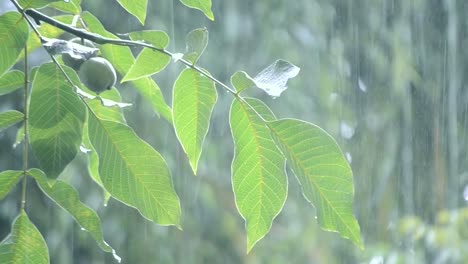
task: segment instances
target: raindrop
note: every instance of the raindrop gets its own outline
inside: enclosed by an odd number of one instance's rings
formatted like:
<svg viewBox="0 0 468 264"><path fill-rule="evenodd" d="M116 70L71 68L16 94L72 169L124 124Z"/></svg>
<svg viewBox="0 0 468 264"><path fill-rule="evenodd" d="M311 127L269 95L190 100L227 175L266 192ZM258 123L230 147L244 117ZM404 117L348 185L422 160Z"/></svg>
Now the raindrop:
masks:
<svg viewBox="0 0 468 264"><path fill-rule="evenodd" d="M346 158L349 163L352 163L352 157L350 153L348 152L345 153Z"/></svg>
<svg viewBox="0 0 468 264"><path fill-rule="evenodd" d="M71 1L69 0L64 0L64 2L69 3Z"/></svg>
<svg viewBox="0 0 468 264"><path fill-rule="evenodd" d="M349 125L345 122L341 122L340 125L340 133L343 138L348 139L349 139L354 135L355 129Z"/></svg>
<svg viewBox="0 0 468 264"><path fill-rule="evenodd" d="M384 258L381 256L375 256L370 260L369 264L383 264L384 262Z"/></svg>
<svg viewBox="0 0 468 264"><path fill-rule="evenodd" d="M80 150L82 153L86 153L91 152L91 149L84 147L86 146L80 145Z"/></svg>
<svg viewBox="0 0 468 264"><path fill-rule="evenodd" d="M468 185L466 185L464 189L463 196L465 201L468 202Z"/></svg>
<svg viewBox="0 0 468 264"><path fill-rule="evenodd" d="M80 228L82 231L86 231L86 229L82 227Z"/></svg>
<svg viewBox="0 0 468 264"><path fill-rule="evenodd" d="M172 57L174 61L175 62L176 62L183 58L184 54L180 53L174 53Z"/></svg>
<svg viewBox="0 0 468 264"><path fill-rule="evenodd" d="M363 81L359 78L358 81L358 85L359 89L363 92L367 92L367 87Z"/></svg>
<svg viewBox="0 0 468 264"><path fill-rule="evenodd" d="M121 263L121 257L117 255L115 250L112 250L112 253L115 260L119 263Z"/></svg>

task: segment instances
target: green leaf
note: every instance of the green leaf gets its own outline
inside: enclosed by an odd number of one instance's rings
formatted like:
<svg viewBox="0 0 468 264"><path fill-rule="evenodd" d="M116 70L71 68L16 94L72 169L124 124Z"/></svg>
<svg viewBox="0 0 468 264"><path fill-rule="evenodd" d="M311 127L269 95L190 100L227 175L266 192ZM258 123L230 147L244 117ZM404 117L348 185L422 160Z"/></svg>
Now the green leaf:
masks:
<svg viewBox="0 0 468 264"><path fill-rule="evenodd" d="M201 11L205 14L205 16L214 21L214 16L211 10L211 4L212 6L211 0L180 0L182 3L188 7L200 10Z"/></svg>
<svg viewBox="0 0 468 264"><path fill-rule="evenodd" d="M283 91L287 89L287 81L290 79L295 77L300 72L300 68L294 65L287 61L281 60L277 60L259 73L253 78L257 87L263 90L268 94L273 97L278 97Z"/></svg>
<svg viewBox="0 0 468 264"><path fill-rule="evenodd" d="M255 81L245 72L243 71L239 71L232 75L231 78L231 82L234 88L236 89L237 93L239 93L248 88L256 86L256 85Z"/></svg>
<svg viewBox="0 0 468 264"><path fill-rule="evenodd" d="M0 62L0 76L2 76L10 67L14 65L17 59L27 42L29 31L28 25L26 21L22 18L21 14L14 12L8 12L0 16L0 55L1 53Z"/></svg>
<svg viewBox="0 0 468 264"><path fill-rule="evenodd" d="M149 77L145 77L134 81L132 83L141 95L150 102L155 112L162 115L168 122L172 123L172 111L165 101L161 91L157 84ZM125 76L134 63L135 59L132 54L129 47L114 45L100 45L101 54L111 62L119 74ZM89 29L94 32L106 37L117 39L117 37L111 33L107 32L98 19L88 12L83 12L82 17L87 24Z"/></svg>
<svg viewBox="0 0 468 264"><path fill-rule="evenodd" d="M339 232L344 238L348 238L361 248L363 247L360 237L360 230L359 225L353 215L352 208L354 192L353 179L351 168L344 157L338 145L332 137L319 127L313 124L299 120L291 119L284 119L270 122L268 122L275 139L287 158L288 163L301 184L303 193L307 200L315 206L317 213L319 225L325 230Z"/></svg>
<svg viewBox="0 0 468 264"><path fill-rule="evenodd" d="M188 156L193 171L196 176L198 162L201 154L204 140L208 131L210 120L214 105L217 99L217 94L214 82L192 69L184 69L174 83L173 94L173 117L175 132L185 152Z"/></svg>
<svg viewBox="0 0 468 264"><path fill-rule="evenodd" d="M207 46L209 37L207 28L199 28L193 30L187 35L186 40L186 51L183 57L185 59L189 61L193 64L195 64L203 53L205 49Z"/></svg>
<svg viewBox="0 0 468 264"><path fill-rule="evenodd" d="M147 8L147 4L148 0L117 0L118 3L128 12L134 16L139 20L142 25L144 25L146 16Z"/></svg>
<svg viewBox="0 0 468 264"><path fill-rule="evenodd" d="M104 205L108 205L107 204L111 196L111 195L105 188L100 177L99 170L99 157L96 151L92 145L89 136L89 132L88 122L84 123L83 136L83 144L85 148L89 150L86 154L88 161L88 172L91 178L101 189L103 194L104 200Z"/></svg>
<svg viewBox="0 0 468 264"><path fill-rule="evenodd" d="M91 142L99 156L99 172L103 184L113 197L130 206L137 208L143 217L162 225L179 225L181 211L179 200L173 186L169 170L165 161L161 155L149 145L138 137L131 128L121 123L97 118L94 113L89 113L89 135Z"/></svg>
<svg viewBox="0 0 468 264"><path fill-rule="evenodd" d="M94 210L93 210L80 201L78 193L74 187L60 180L49 180L45 174L40 169L32 169L27 172L36 180L39 185L40 189L51 199L57 204L69 213L80 226L81 228L90 233L93 238L104 252L113 252L113 249L104 241L103 236L100 219Z"/></svg>
<svg viewBox="0 0 468 264"><path fill-rule="evenodd" d="M58 0L18 0L19 5L24 9L31 8L41 8L45 7L51 3Z"/></svg>
<svg viewBox="0 0 468 264"><path fill-rule="evenodd" d="M24 114L18 111L14 110L10 110L0 114L0 131L4 130L3 129L7 128L12 125L23 120L24 116Z"/></svg>
<svg viewBox="0 0 468 264"><path fill-rule="evenodd" d="M84 126L83 133L83 145L91 151L86 153L88 160L88 172L93 180L102 188L104 197L104 204L108 204L107 203L111 196L109 192L105 188L100 177L99 170L99 157L96 151L92 145L89 136L89 127L87 121ZM118 122L125 124L126 122L123 114L120 108L116 106L112 107L104 107L100 101L101 100L94 99L92 100L88 100L87 102L89 106L98 117L99 119L103 119ZM105 99L109 99L118 102L122 101L121 100L120 94L117 89L113 89L99 96Z"/></svg>
<svg viewBox="0 0 468 264"><path fill-rule="evenodd" d="M22 171L17 171L8 170L0 172L0 200L3 199L16 184L19 180L21 177L23 173Z"/></svg>
<svg viewBox="0 0 468 264"><path fill-rule="evenodd" d="M123 78L121 82L133 80L152 75L159 72L165 68L170 61L170 56L157 51L152 50L148 48L143 48L134 63L130 68L127 73ZM162 49L166 48L169 42L169 37L165 32L161 31L152 30L143 31L130 33L130 38L135 41L144 41L157 47Z"/></svg>
<svg viewBox="0 0 468 264"><path fill-rule="evenodd" d="M13 224L12 231L8 238L0 244L0 263L11 264L48 264L49 260L48 249L44 239L38 230L30 220L23 209L20 214L14 221Z"/></svg>
<svg viewBox="0 0 468 264"><path fill-rule="evenodd" d="M59 10L63 12L78 15L82 12L81 5L82 0L69 0L67 1L60 1L54 2L49 5L49 7Z"/></svg>
<svg viewBox="0 0 468 264"><path fill-rule="evenodd" d="M163 49L167 47L169 43L169 37L166 32L158 30L143 30L141 31L137 31L129 33L129 36L131 40L136 41L142 41L152 45L157 48Z"/></svg>
<svg viewBox="0 0 468 264"><path fill-rule="evenodd" d="M76 155L82 140L82 130L86 115L86 109L84 104L79 98L56 65L51 63L41 65L37 71L34 79L32 83L32 90L30 103L29 130L30 141L32 149L42 169L48 177L55 178L61 173L67 164L73 160ZM81 83L75 71L68 67L63 66L65 71L75 84Z"/></svg>
<svg viewBox="0 0 468 264"><path fill-rule="evenodd" d="M11 70L0 77L0 95L4 95L12 92L24 86L24 72L17 70Z"/></svg>
<svg viewBox="0 0 468 264"><path fill-rule="evenodd" d="M271 227L273 219L280 213L287 196L287 179L285 171L285 159L271 137L270 131L263 121L254 111L260 112L265 120L275 120L274 116L264 104L255 99L248 99L244 102L237 99L232 102L230 114L230 124L235 147L235 155L232 164L232 182L237 208L246 222L247 236L247 251L251 250L256 243L267 234ZM250 106L254 107L255 111Z"/></svg>

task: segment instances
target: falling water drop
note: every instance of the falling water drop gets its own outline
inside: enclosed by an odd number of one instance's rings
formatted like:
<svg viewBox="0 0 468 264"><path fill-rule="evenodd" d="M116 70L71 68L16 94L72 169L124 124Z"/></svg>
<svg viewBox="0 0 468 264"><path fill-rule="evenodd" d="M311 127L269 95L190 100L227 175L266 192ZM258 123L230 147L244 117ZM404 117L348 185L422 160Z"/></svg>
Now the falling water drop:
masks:
<svg viewBox="0 0 468 264"><path fill-rule="evenodd" d="M465 201L468 202L468 185L466 185L464 189L463 196Z"/></svg>
<svg viewBox="0 0 468 264"><path fill-rule="evenodd" d="M121 257L117 255L115 250L112 250L112 254L115 260L119 263L121 263Z"/></svg>

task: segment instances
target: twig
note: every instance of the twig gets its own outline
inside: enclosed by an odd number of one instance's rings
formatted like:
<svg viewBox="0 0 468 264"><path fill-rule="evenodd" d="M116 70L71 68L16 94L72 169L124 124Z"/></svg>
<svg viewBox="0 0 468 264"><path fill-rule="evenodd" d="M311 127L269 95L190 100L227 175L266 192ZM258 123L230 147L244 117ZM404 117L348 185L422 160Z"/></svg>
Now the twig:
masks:
<svg viewBox="0 0 468 264"><path fill-rule="evenodd" d="M119 39L107 38L95 33L92 33L82 29L76 28L56 20L34 9L27 9L23 12L36 20L42 21L65 31L83 39L87 39L93 42L100 44L111 44L123 46L137 46L151 49L162 53L172 58L175 58L175 55L171 52L163 48L159 48L147 43L139 41L135 41ZM203 70L197 66L182 58L175 60L193 69L222 87L230 93L238 97L237 93L232 89Z"/></svg>
<svg viewBox="0 0 468 264"><path fill-rule="evenodd" d="M24 125L23 160L23 178L21 194L21 211L25 210L26 201L27 179L28 162L29 148L28 150L29 145L28 124L28 116L29 112L28 109L29 87L28 61L27 55L28 55L27 45L25 45L24 67L25 76L24 79L24 95L23 93L24 101L24 119L23 117Z"/></svg>

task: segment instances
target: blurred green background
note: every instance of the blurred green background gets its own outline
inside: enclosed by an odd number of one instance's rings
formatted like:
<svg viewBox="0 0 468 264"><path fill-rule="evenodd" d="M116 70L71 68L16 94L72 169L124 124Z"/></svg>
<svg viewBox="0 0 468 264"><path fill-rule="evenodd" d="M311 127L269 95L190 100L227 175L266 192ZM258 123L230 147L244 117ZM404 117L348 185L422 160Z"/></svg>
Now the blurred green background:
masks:
<svg viewBox="0 0 468 264"><path fill-rule="evenodd" d="M139 135L161 152L170 165L176 190L181 199L183 232L171 227L160 227L142 218L137 211L112 200L105 207L99 188L88 178L84 154L80 154L61 177L78 188L82 200L101 215L106 241L115 248L123 263L462 263L468 263L468 90L466 86L468 65L467 43L468 33L468 2L459 0L367 0L227 1L213 0L214 22L208 21L201 12L187 8L175 1L149 1L146 29L164 29L171 37L170 51L185 51L185 35L194 28L208 27L211 39L200 64L225 84L236 70L244 70L253 75L277 59L285 59L301 67L300 75L289 82L289 89L275 100L260 91L250 90L250 95L266 101L278 117L294 117L312 122L322 127L336 138L353 169L355 186L355 212L366 248L362 251L337 234L320 230L316 222L314 208L304 200L294 176L289 176L289 197L281 214L276 218L270 233L247 255L244 223L235 206L230 179L230 166L233 155L233 144L227 120L232 96L221 89L200 163L197 177L193 176L186 158L171 127L151 111L151 107L127 84L117 85L125 101L134 104L125 113L129 123ZM102 253L90 236L79 228L72 218L42 195L31 180L28 191L27 212L46 239L53 263L116 263L111 254ZM83 0L83 9L90 11L99 18L109 31L119 34L142 29L138 21L129 15L113 0L92 1ZM21 147L12 147L16 136L15 128L0 132L0 170L21 168ZM0 237L4 238L10 231L10 224L19 211L19 190L14 190L0 204ZM154 77L164 93L167 102L171 102L172 84L183 66L173 64ZM0 109L22 109L21 92L0 97ZM31 54L31 64L36 65L48 59L43 50ZM0 2L1 14L12 6L7 0ZM51 16L60 14L48 11Z"/></svg>

